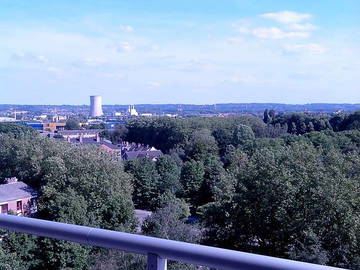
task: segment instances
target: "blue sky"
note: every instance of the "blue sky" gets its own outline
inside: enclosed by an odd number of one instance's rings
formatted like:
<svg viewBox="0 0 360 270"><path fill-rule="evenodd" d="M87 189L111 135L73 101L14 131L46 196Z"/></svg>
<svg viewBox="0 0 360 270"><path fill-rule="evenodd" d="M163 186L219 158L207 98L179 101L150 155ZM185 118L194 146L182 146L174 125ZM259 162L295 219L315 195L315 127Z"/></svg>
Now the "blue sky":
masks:
<svg viewBox="0 0 360 270"><path fill-rule="evenodd" d="M360 103L360 2L356 0L304 0L300 1L290 0L229 0L225 1L203 0L190 1L140 0L125 1L118 0L38 1L0 0L0 103L23 104L83 104L88 102L88 95L101 94L106 104L152 103L194 103L201 104L233 102L270 102L293 103L327 102L338 103Z"/></svg>

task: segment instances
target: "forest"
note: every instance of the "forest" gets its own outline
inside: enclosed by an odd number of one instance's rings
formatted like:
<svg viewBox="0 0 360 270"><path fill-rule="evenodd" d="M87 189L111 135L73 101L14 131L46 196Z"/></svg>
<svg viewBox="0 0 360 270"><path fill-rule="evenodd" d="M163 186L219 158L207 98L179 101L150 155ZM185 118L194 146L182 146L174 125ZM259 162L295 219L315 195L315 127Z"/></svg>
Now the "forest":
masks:
<svg viewBox="0 0 360 270"><path fill-rule="evenodd" d="M37 218L135 233L137 224L133 214L134 208L153 211L153 215L144 222L141 233L153 236L314 263L360 270L360 112L328 115L302 113L290 114L278 114L272 110L265 110L263 119L248 115L229 117L199 117L174 119L163 117L134 119L113 131L106 131L103 135L116 143L123 140L151 145L161 150L165 154L155 162L145 158L128 161L120 161L112 155L94 147L72 145L37 136L35 132L26 127L9 124L0 124L0 181L6 177L16 177L40 192ZM0 269L144 269L144 257L119 252L87 247L63 241L58 241L3 231L3 240L0 244ZM198 269L194 266L171 263L168 269Z"/></svg>

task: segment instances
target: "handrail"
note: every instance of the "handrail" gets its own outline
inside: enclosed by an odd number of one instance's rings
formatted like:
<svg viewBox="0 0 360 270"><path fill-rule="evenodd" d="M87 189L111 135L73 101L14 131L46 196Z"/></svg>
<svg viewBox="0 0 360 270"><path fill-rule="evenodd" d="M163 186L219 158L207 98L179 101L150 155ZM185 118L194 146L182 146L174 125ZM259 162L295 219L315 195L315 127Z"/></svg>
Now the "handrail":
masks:
<svg viewBox="0 0 360 270"><path fill-rule="evenodd" d="M133 253L144 254L148 256L148 269L166 269L166 259L215 268L235 270L295 270L330 270L341 269L332 267L306 263L259 255L194 244L132 234L88 227L16 216L0 214L0 229L5 229L34 235L79 243L81 244L119 250Z"/></svg>

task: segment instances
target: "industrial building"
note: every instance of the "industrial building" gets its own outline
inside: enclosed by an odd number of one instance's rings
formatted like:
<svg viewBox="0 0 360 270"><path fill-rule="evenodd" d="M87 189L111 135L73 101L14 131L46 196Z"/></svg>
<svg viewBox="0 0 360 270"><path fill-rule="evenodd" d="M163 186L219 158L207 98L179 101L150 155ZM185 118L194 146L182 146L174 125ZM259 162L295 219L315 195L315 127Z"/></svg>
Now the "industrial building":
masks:
<svg viewBox="0 0 360 270"><path fill-rule="evenodd" d="M93 95L95 96L90 96L90 117L99 117L103 116L102 103L102 97L97 95Z"/></svg>

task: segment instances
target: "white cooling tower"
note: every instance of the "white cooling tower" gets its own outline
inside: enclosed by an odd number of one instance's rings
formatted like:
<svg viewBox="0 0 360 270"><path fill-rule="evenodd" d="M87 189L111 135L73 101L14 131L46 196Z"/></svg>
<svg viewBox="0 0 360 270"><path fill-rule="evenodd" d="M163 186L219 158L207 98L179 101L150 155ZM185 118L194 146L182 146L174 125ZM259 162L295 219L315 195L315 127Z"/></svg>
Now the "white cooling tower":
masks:
<svg viewBox="0 0 360 270"><path fill-rule="evenodd" d="M102 97L100 96L90 96L90 117L99 117L103 115L102 106Z"/></svg>

